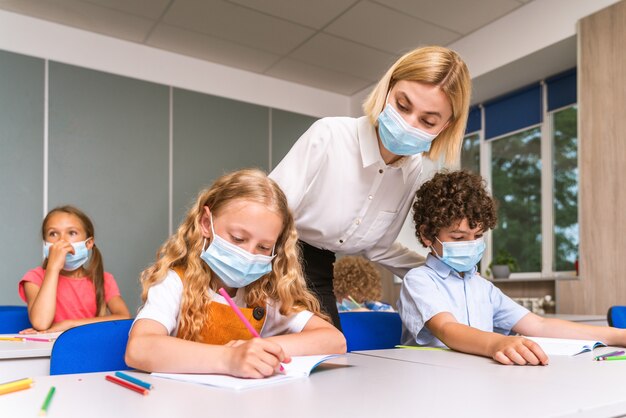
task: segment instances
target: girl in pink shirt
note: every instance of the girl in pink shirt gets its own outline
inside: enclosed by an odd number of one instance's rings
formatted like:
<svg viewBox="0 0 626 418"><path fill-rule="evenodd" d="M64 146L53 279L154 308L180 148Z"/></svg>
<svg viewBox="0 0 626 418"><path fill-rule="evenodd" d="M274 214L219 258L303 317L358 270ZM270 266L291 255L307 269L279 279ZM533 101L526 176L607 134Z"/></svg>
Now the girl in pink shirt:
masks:
<svg viewBox="0 0 626 418"><path fill-rule="evenodd" d="M93 223L83 212L72 206L62 206L54 209L47 214L42 225L42 235L44 242L44 260L41 266L27 272L18 284L19 295L28 305L29 318L33 327L20 333L49 332L57 332L86 323L129 318L129 311L120 294L119 289L112 275L104 271L101 254L95 244Z"/></svg>

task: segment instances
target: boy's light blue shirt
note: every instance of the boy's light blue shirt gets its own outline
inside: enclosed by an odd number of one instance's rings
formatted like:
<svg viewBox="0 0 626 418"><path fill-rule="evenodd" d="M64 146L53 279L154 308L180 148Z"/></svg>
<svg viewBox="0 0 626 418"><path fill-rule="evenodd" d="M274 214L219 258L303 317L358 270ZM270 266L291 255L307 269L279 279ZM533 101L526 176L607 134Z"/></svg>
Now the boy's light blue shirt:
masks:
<svg viewBox="0 0 626 418"><path fill-rule="evenodd" d="M526 315L529 311L509 298L490 282L480 276L475 267L463 277L436 257L429 253L425 265L410 270L404 278L398 303L398 310L403 322L402 345L421 345L445 347L443 343L431 334L424 324L439 312L450 312L458 322L485 331L508 335L515 324Z"/></svg>

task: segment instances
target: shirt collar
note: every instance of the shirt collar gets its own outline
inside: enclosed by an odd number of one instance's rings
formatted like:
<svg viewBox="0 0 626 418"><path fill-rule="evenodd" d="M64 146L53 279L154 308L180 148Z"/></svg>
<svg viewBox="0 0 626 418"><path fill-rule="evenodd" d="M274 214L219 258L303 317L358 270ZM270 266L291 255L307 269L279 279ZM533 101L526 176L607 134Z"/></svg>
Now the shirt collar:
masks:
<svg viewBox="0 0 626 418"><path fill-rule="evenodd" d="M432 269L438 275L442 278L445 279L451 276L461 279L467 278L468 279L474 276L477 272L476 265L469 271L464 274L464 277L461 277L459 273L431 253L429 253L426 259L425 265Z"/></svg>
<svg viewBox="0 0 626 418"><path fill-rule="evenodd" d="M375 127L371 124L367 116L358 118L357 131L363 166L365 168L370 166L376 164L393 168L398 168L402 170L403 182L406 183L412 165L415 160L422 158L421 154L408 156L404 156L393 164L386 165L380 153L378 142L378 138Z"/></svg>

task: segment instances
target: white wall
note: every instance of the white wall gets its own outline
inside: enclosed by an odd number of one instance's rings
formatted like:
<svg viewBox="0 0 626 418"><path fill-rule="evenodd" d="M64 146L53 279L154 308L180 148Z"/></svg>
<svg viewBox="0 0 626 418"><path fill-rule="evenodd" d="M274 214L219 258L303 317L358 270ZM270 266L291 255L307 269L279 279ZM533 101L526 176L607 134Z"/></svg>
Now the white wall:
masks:
<svg viewBox="0 0 626 418"><path fill-rule="evenodd" d="M208 62L150 47L5 11L0 11L0 49L64 63L181 88L317 117L349 114L350 98L342 95Z"/></svg>

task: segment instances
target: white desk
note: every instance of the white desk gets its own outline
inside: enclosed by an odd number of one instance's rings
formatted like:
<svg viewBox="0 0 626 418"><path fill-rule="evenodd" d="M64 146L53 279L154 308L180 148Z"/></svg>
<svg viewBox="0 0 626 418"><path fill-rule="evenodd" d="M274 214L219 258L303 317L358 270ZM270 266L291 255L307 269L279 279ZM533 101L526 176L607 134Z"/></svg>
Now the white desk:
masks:
<svg viewBox="0 0 626 418"><path fill-rule="evenodd" d="M380 350L375 352L352 354L323 363L307 378L240 392L156 378L140 373L130 373L153 383L155 387L148 396L143 396L104 380L105 373L38 377L34 387L28 390L0 396L0 411L10 417L34 417L50 386L56 386L57 391L49 410L49 418L95 417L135 418L210 417L229 416L263 418L298 417L368 417L387 418L396 416L457 417L488 417L613 416L626 413L626 393L623 389L623 378L626 374L626 362L593 362L587 357L553 359L548 367L522 367L497 365L488 359L456 353L406 350ZM399 351L408 353L406 359L399 359ZM433 355L449 357L433 360Z"/></svg>
<svg viewBox="0 0 626 418"><path fill-rule="evenodd" d="M49 374L50 360L53 342L25 341L21 342L0 340L0 382L3 382L28 377L47 375ZM9 337L16 334L0 335L2 337ZM41 337L41 335L33 335L33 337Z"/></svg>

